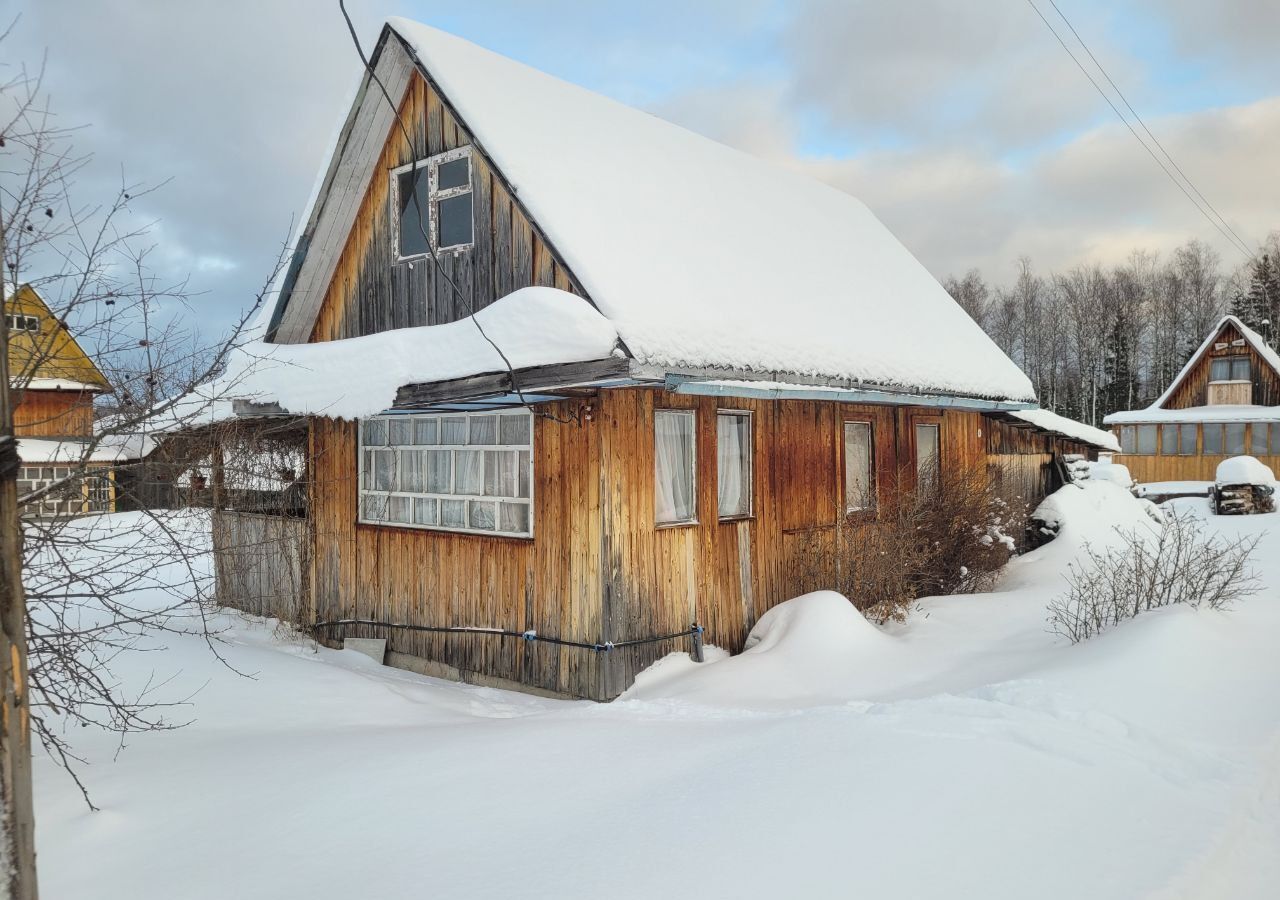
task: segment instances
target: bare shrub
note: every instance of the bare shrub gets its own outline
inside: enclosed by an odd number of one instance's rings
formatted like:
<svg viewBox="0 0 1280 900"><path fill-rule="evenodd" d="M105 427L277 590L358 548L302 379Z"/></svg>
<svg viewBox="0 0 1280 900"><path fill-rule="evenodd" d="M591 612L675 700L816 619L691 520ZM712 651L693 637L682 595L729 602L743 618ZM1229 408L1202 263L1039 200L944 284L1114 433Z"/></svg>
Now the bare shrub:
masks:
<svg viewBox="0 0 1280 900"><path fill-rule="evenodd" d="M893 489L882 500L875 521L860 529L844 548L842 589L870 619L879 623L903 620L919 597L980 591L989 588L1016 548L1012 536L1026 528L1026 509L1001 497L983 465L948 467L934 483L913 487L900 472Z"/></svg>
<svg viewBox="0 0 1280 900"><path fill-rule="evenodd" d="M1101 549L1085 544L1083 556L1069 565L1068 590L1049 604L1049 630L1075 643L1093 637L1108 628L1147 611L1176 604L1223 610L1236 600L1258 592L1261 585L1248 563L1260 537L1231 539L1205 533L1203 524L1190 513L1168 512L1163 523L1128 531L1117 530L1121 542Z"/></svg>

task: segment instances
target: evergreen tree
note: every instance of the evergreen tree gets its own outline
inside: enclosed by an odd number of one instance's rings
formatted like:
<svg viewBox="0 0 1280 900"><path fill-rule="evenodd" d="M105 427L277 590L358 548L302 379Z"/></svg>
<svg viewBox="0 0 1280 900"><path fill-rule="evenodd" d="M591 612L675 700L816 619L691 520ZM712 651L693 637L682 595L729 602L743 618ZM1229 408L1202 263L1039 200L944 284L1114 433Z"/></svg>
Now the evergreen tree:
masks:
<svg viewBox="0 0 1280 900"><path fill-rule="evenodd" d="M1132 350L1129 339L1130 327L1127 310L1120 308L1116 313L1107 337L1103 372L1102 403L1102 416L1118 411L1131 408L1136 391L1135 374L1132 368Z"/></svg>
<svg viewBox="0 0 1280 900"><path fill-rule="evenodd" d="M1263 253L1254 261L1247 289L1242 293L1238 293L1232 301L1231 310L1245 325L1263 335L1271 346L1276 347L1280 321L1276 320L1280 313L1280 271L1269 253Z"/></svg>

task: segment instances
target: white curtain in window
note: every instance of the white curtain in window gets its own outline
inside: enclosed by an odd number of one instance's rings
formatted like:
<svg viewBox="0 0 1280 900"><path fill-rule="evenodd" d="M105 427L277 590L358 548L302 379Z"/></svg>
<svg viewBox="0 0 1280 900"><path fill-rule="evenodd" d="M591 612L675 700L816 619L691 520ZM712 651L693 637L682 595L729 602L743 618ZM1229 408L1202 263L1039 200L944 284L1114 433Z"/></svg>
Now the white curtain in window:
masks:
<svg viewBox="0 0 1280 900"><path fill-rule="evenodd" d="M655 413L655 498L657 523L666 523L690 521L694 518L694 483L693 479L694 443L694 417L692 413L681 411L660 410Z"/></svg>
<svg viewBox="0 0 1280 900"><path fill-rule="evenodd" d="M751 488L751 449L750 416L737 414L719 414L717 418L717 444L718 512L720 517L744 516L750 514Z"/></svg>
<svg viewBox="0 0 1280 900"><path fill-rule="evenodd" d="M871 427L869 423L848 422L844 423L845 452L845 498L847 511L857 511L871 509L874 505L874 493L871 488L872 468Z"/></svg>

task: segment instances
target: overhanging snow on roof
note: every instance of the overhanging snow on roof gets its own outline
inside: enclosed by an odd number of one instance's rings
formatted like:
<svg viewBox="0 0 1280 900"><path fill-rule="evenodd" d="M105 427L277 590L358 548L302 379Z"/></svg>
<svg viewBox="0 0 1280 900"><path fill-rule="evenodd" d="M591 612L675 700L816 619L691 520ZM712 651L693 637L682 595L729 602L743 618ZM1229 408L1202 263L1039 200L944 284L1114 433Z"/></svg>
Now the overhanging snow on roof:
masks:
<svg viewBox="0 0 1280 900"><path fill-rule="evenodd" d="M673 372L712 369L896 385L908 392L1029 402L1035 398L1030 382L866 207L851 196L803 175L777 167L428 27L394 18L388 24L396 39L380 41L381 55L404 54L408 45L419 68L440 90L484 155L489 157L640 366ZM281 340L306 340L324 288L315 284L282 307ZM359 104L386 104L377 91L365 91ZM316 230L326 229L323 202Z"/></svg>
<svg viewBox="0 0 1280 900"><path fill-rule="evenodd" d="M1151 408L1113 413L1105 417L1104 422L1110 425L1141 424L1212 423L1243 422L1267 422L1280 421L1280 406L1216 405L1173 409Z"/></svg>
<svg viewBox="0 0 1280 900"><path fill-rule="evenodd" d="M902 392L852 386L740 380L722 380L689 378L672 374L666 378L666 389L682 394L760 399L810 400L889 405L912 405L936 408L949 408L979 411L1021 410L1031 408L1034 404L1011 401L1002 401L950 395Z"/></svg>

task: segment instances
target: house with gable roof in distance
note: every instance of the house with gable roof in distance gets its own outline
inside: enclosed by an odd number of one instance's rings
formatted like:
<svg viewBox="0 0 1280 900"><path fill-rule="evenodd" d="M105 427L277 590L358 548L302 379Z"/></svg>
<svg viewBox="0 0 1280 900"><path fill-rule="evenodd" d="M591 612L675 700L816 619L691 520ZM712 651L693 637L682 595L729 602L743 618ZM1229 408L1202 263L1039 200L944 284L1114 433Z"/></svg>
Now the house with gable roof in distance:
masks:
<svg viewBox="0 0 1280 900"><path fill-rule="evenodd" d="M1104 419L1120 439L1122 454L1115 459L1126 464L1134 478L1142 482L1213 482L1218 464L1231 457L1252 454L1275 471L1280 464L1280 356L1255 332L1233 315L1227 315L1215 326L1161 396L1147 408L1113 413Z"/></svg>
<svg viewBox="0 0 1280 900"><path fill-rule="evenodd" d="M114 464L120 461L124 452L118 448L87 448L94 433L94 398L111 389L108 380L68 328L66 322L56 316L32 284L6 285L4 293L8 339L7 352L15 434L19 439L18 491L21 496L64 481L83 460L97 475L72 481L24 508L24 515L56 518L115 509Z"/></svg>
<svg viewBox="0 0 1280 900"><path fill-rule="evenodd" d="M1031 505L1062 481L1064 456L1114 448L1113 437L1035 408L1032 384L857 199L425 26L395 18L387 24L329 161L254 363L235 378L241 416L307 416L310 529L308 555L309 625L325 621L321 637L385 637L389 662L426 672L602 699L617 696L643 666L687 642L629 643L705 626L708 640L734 651L769 607L809 590L838 585L841 546L876 526L878 508L902 478L910 486L955 466L982 465ZM504 641L487 634L430 631L473 626L540 639ZM612 649L601 653L543 641L545 635Z"/></svg>

